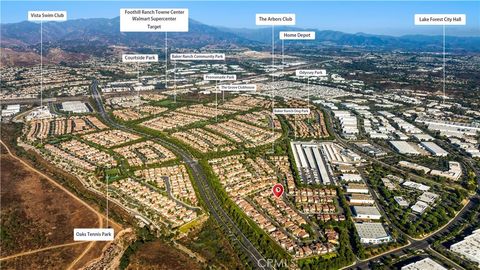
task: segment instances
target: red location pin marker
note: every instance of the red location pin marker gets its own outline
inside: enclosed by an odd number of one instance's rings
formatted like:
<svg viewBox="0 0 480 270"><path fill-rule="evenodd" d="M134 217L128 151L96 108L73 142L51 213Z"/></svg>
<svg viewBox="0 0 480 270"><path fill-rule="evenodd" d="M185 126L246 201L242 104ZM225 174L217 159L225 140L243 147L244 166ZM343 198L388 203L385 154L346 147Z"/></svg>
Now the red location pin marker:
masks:
<svg viewBox="0 0 480 270"><path fill-rule="evenodd" d="M281 197L284 191L284 188L282 184L277 183L277 184L274 185L272 189L273 194L278 198Z"/></svg>

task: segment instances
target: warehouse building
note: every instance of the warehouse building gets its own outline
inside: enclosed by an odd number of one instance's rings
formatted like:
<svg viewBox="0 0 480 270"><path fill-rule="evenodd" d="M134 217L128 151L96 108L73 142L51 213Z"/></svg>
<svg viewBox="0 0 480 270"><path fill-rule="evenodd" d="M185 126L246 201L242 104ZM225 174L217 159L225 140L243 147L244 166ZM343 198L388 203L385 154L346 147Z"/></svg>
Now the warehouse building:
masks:
<svg viewBox="0 0 480 270"><path fill-rule="evenodd" d="M357 174L343 174L340 178L341 181L350 182L361 182L362 180L362 179L361 175Z"/></svg>
<svg viewBox="0 0 480 270"><path fill-rule="evenodd" d="M363 223L355 223L355 227L357 231L360 238L360 242L364 244L377 244L389 242L392 240L391 235L390 237L381 223L375 223L365 222Z"/></svg>
<svg viewBox="0 0 480 270"><path fill-rule="evenodd" d="M421 145L434 156L440 156L444 157L448 155L448 152L433 142L422 142Z"/></svg>
<svg viewBox="0 0 480 270"><path fill-rule="evenodd" d="M354 193L349 196L349 200L350 204L355 205L372 205L374 204L374 200L372 196L367 194L358 194Z"/></svg>
<svg viewBox="0 0 480 270"><path fill-rule="evenodd" d="M478 264L478 267L480 267L480 229L476 229L472 234L468 236L463 240L457 243L453 244L450 248L451 251L459 254L469 260Z"/></svg>
<svg viewBox="0 0 480 270"><path fill-rule="evenodd" d="M298 169L304 182L308 184L322 184L327 185L333 183L329 172L328 165L323 154L322 153L318 144L294 142L292 141L291 146L294 156L295 161Z"/></svg>
<svg viewBox="0 0 480 270"><path fill-rule="evenodd" d="M348 111L334 110L336 111L332 111L334 115L340 123L342 130L342 134L345 138L350 139L356 139L356 136L359 132L357 124L357 117L354 115L349 111Z"/></svg>
<svg viewBox="0 0 480 270"><path fill-rule="evenodd" d="M7 105L7 107L5 109L1 110L1 116L4 117L9 117L14 115L20 112L20 105L18 104L14 104L16 105Z"/></svg>
<svg viewBox="0 0 480 270"><path fill-rule="evenodd" d="M68 101L62 103L62 110L64 111L76 113L89 113L90 111L89 109L84 102L78 101Z"/></svg>
<svg viewBox="0 0 480 270"><path fill-rule="evenodd" d="M395 150L399 153L401 154L412 155L418 155L422 154L410 143L405 141L390 141L390 143Z"/></svg>
<svg viewBox="0 0 480 270"><path fill-rule="evenodd" d="M368 194L369 192L368 188L365 184L357 183L349 183L346 188L347 193L355 193Z"/></svg>
<svg viewBox="0 0 480 270"><path fill-rule="evenodd" d="M362 142L360 143L356 143L357 146L364 152L370 155L377 157L386 156L387 154L388 153L379 148L374 146L367 142Z"/></svg>
<svg viewBox="0 0 480 270"><path fill-rule="evenodd" d="M480 131L480 126L477 124L471 124L456 122L451 122L440 120L424 118L419 117L414 122L419 122L424 124L428 126L428 129L438 131L443 135L447 136L464 137L465 135L470 136L476 136Z"/></svg>
<svg viewBox="0 0 480 270"><path fill-rule="evenodd" d="M446 270L448 269L444 267L433 260L427 257L427 258L414 262L402 267L401 270Z"/></svg>
<svg viewBox="0 0 480 270"><path fill-rule="evenodd" d="M427 134L423 134L423 133L421 134L414 134L413 137L420 141L433 141L434 139L433 137Z"/></svg>
<svg viewBox="0 0 480 270"><path fill-rule="evenodd" d="M354 213L354 217L358 219L364 219L377 220L381 219L381 215L377 207L373 206L355 206L353 207Z"/></svg>

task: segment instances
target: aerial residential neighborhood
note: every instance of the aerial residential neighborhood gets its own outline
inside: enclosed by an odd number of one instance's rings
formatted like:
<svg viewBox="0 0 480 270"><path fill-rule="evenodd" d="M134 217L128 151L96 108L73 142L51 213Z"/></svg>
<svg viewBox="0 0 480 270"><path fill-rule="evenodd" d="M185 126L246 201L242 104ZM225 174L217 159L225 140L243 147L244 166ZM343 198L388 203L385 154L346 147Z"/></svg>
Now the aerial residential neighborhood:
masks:
<svg viewBox="0 0 480 270"><path fill-rule="evenodd" d="M3 1L1 5L1 147L1 199L0 269L359 269L450 269L471 270L480 268L480 51L479 2L447 1L344 1L340 3L325 1L229 1L181 2L185 7L163 2L27 2Z"/></svg>

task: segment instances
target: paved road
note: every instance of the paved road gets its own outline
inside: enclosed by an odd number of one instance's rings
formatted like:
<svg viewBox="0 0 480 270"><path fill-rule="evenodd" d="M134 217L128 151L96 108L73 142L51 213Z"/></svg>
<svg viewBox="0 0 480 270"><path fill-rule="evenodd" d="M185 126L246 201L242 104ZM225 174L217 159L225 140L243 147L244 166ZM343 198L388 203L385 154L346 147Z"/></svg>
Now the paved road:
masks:
<svg viewBox="0 0 480 270"><path fill-rule="evenodd" d="M470 197L468 203L459 211L455 217L448 222L448 223L438 230L421 239L414 239L397 228L397 230L405 236L409 240L410 244L403 247L366 260L358 260L355 264L350 267L350 269L369 269L369 264L374 260L378 260L390 255L394 254L398 256L405 254L406 249L418 250L423 249L427 249L433 241L435 241L437 237L448 231L452 230L463 218L468 211L473 208L480 198L480 194L476 193L474 196ZM401 170L360 152L363 157L370 161L379 163L393 170L403 172L403 170ZM335 137L337 142L345 147L354 147L351 143L344 139L334 132ZM330 111L328 111L328 120L331 128L333 129L333 117ZM409 176L415 177L415 175L409 173Z"/></svg>
<svg viewBox="0 0 480 270"><path fill-rule="evenodd" d="M169 197L170 198L175 201L179 204L183 205L186 208L193 211L197 210L201 210L199 207L193 206L182 201L176 198L173 194L171 190L171 185L170 178L167 176L163 176L165 177L162 177L165 183L166 191Z"/></svg>
<svg viewBox="0 0 480 270"><path fill-rule="evenodd" d="M400 256L406 253L406 249L416 250L425 249L429 248L430 244L434 242L438 237L447 232L452 230L463 218L467 211L471 209L475 204L475 200L480 199L479 195L477 195L472 198L464 208L445 226L439 230L431 234L425 238L421 240L413 240L410 236L410 244L392 252L388 252L377 257L371 258L364 261L359 261L350 269L369 269L369 265L371 261L378 260L390 255L393 254Z"/></svg>
<svg viewBox="0 0 480 270"><path fill-rule="evenodd" d="M43 98L44 103L59 103L69 101L78 101L89 102L89 96L83 95L79 96L74 96ZM40 104L40 99L38 98L18 98L16 99L8 99L2 100L2 104L6 105L13 104ZM127 96L132 95L133 91L127 91L123 92L119 92L107 93L108 97L114 97ZM142 91L142 93L151 93L155 91L153 91Z"/></svg>
<svg viewBox="0 0 480 270"><path fill-rule="evenodd" d="M44 102L52 102L56 103L68 101L81 101L88 102L90 97L83 95L80 96L74 96L58 97L44 98ZM33 98L24 98L8 99L2 100L2 104L6 105L15 104L39 104L40 102L39 97ZM335 59L331 59L318 62L312 62L297 66L286 68L284 70L285 73L295 71L296 69L309 67L310 66L335 61ZM115 92L105 94L109 97L120 96L127 96L133 93L132 91L127 91L123 92ZM249 80L267 76L268 74L258 74L242 78L245 80ZM142 91L142 93L151 93L157 91L155 90L151 91Z"/></svg>
<svg viewBox="0 0 480 270"><path fill-rule="evenodd" d="M184 161L186 165L190 168L193 173L193 179L197 186L203 202L204 201L208 211L218 224L225 235L229 237L233 244L237 243L237 246L241 248L248 257L253 266L258 269L271 269L265 265L266 260L263 256L243 233L237 225L226 212L222 206L221 202L218 198L198 161L194 159L192 155L185 150L180 148L176 145L157 137L125 127L112 120L104 108L101 95L98 90L98 81L94 80L91 87L92 91L92 96L95 101L101 117L108 124L118 129L142 135L142 136L165 145Z"/></svg>
<svg viewBox="0 0 480 270"><path fill-rule="evenodd" d="M13 104L40 104L40 102L39 98L19 98L17 99L8 99L2 100L2 103L6 105ZM85 96L71 96L69 97L62 97L46 98L45 97L44 102L56 102L75 101L83 101L87 102L89 97Z"/></svg>

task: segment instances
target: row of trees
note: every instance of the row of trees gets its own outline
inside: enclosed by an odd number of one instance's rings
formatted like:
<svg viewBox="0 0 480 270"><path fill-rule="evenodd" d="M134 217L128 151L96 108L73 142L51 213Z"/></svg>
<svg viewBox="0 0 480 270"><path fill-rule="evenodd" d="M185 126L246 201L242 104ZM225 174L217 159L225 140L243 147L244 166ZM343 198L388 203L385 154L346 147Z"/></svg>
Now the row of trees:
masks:
<svg viewBox="0 0 480 270"><path fill-rule="evenodd" d="M384 186L381 180L388 172L383 168L378 165L373 165L373 166L369 173L369 181L382 197L380 203L390 219L394 224L404 232L413 237L418 237L435 230L439 228L444 224L449 221L462 206L461 201L467 197L467 191L458 188L452 189L442 189L439 200L438 198L436 204L428 209L418 218L413 218L412 213L410 208L405 209L400 207L396 202L394 198L395 194Z"/></svg>
<svg viewBox="0 0 480 270"><path fill-rule="evenodd" d="M304 259L298 261L299 267L306 270L320 269L325 270L330 270L339 269L350 264L355 260L355 256L350 247L349 240L349 229L342 227L337 227L339 234L339 247L337 251L335 256L321 256Z"/></svg>
<svg viewBox="0 0 480 270"><path fill-rule="evenodd" d="M451 252L448 248L450 244L457 242L461 240L472 231L480 228L480 200L474 198L474 206L472 209L468 210L463 219L456 223L454 228L448 232L448 234L437 240L431 246L438 252L449 258L466 269L478 269L478 265L476 263L466 260L455 253Z"/></svg>
<svg viewBox="0 0 480 270"><path fill-rule="evenodd" d="M223 207L241 230L246 236L258 249L266 259L271 259L279 261L286 259L290 261L290 257L283 248L282 248L275 242L254 222L230 199L217 178L211 169L206 160L201 160L200 162L205 172L207 178L221 202Z"/></svg>
<svg viewBox="0 0 480 270"><path fill-rule="evenodd" d="M357 233L351 218L352 216L349 206L341 189L337 187L337 191L339 199L339 207L343 208L346 219L345 221L329 221L325 223L317 219L320 228L334 227L339 233L339 246L336 252L335 256L322 256L300 260L299 265L301 269L323 269L327 270L332 269L338 269L344 267L353 263L355 259L355 255L361 258L365 258L365 247L360 243L360 239Z"/></svg>

